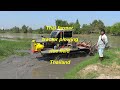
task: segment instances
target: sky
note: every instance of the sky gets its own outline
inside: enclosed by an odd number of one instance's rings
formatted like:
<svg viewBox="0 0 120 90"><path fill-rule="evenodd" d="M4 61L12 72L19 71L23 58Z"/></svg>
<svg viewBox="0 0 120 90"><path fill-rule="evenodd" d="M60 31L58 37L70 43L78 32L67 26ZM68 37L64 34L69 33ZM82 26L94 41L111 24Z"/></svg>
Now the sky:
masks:
<svg viewBox="0 0 120 90"><path fill-rule="evenodd" d="M59 19L66 20L69 22L75 22L78 18L80 25L81 23L81 27L84 24L90 24L93 20L97 19L98 21L99 19L103 21L106 26L112 25L117 22L120 22L120 11L0 11L0 28L8 29L14 27L14 26L23 27L21 26L25 24L33 29L37 29L41 27L44 27L44 25L53 26L55 26L55 20Z"/></svg>

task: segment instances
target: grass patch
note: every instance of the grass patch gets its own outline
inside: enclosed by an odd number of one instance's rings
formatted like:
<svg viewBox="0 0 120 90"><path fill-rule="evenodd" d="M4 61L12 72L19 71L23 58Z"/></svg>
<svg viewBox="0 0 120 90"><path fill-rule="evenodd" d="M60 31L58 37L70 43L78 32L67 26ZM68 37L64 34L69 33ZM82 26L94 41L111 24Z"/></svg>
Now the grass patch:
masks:
<svg viewBox="0 0 120 90"><path fill-rule="evenodd" d="M88 59L83 61L78 64L72 69L68 72L66 73L64 77L67 79L71 79L82 78L92 78L97 76L99 74L95 73L89 73L88 75L84 75L86 76L84 77L79 76L78 78L77 73L84 68L89 65L98 63L98 59L99 57L97 53L96 55L91 57ZM101 64L106 65L112 65L112 63L116 62L119 66L120 64L120 57L119 59L120 48L116 49L112 49L106 50L105 51L104 55L105 57L104 61L101 62Z"/></svg>
<svg viewBox="0 0 120 90"><path fill-rule="evenodd" d="M92 64L97 63L98 55L93 56L95 57L91 57L91 58L81 62L75 66L75 67L65 74L65 78L68 79L75 79L77 77L75 76L78 71L82 69L88 65Z"/></svg>
<svg viewBox="0 0 120 90"><path fill-rule="evenodd" d="M23 40L25 39L22 40L18 41L20 40L16 41L10 41L4 40L0 40L0 59L1 59L10 55L13 55L17 53L18 54L16 51L17 50L23 50L30 49L30 40ZM25 53L19 53L19 55L25 55Z"/></svg>

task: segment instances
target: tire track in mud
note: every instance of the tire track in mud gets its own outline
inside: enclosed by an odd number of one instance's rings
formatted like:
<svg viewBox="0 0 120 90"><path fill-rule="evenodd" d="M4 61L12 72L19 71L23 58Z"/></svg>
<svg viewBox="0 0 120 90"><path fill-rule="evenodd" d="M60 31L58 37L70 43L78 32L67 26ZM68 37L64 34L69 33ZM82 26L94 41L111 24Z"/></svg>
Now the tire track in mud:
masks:
<svg viewBox="0 0 120 90"><path fill-rule="evenodd" d="M40 56L40 54L33 54L35 55L22 56L24 57L20 56L13 55L7 58L7 59L0 63L0 79L62 79L64 78L64 74L67 72L77 64L81 61L85 59L86 58L88 57L82 57L69 59L71 60L71 64L69 65L60 65L50 64L50 62L48 61L41 61L37 60L36 56ZM67 58L66 60L68 60Z"/></svg>

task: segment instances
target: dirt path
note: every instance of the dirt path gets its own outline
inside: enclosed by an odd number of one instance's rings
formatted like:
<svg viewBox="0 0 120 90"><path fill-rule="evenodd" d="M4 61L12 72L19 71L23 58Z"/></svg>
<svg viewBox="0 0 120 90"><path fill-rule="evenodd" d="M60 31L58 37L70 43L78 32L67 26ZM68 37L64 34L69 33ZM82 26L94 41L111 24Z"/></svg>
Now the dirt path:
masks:
<svg viewBox="0 0 120 90"><path fill-rule="evenodd" d="M92 64L87 66L78 72L76 76L79 78L86 79L120 79L120 66L115 62L113 63L111 64L113 65L104 65L100 63Z"/></svg>
<svg viewBox="0 0 120 90"><path fill-rule="evenodd" d="M50 64L50 62L48 61L41 61L37 60L36 56L38 56L37 54L35 55L31 55L22 57L20 56L16 56L14 55L9 57L4 61L0 63L0 79L62 79L64 78L64 74L70 70L72 68L78 63L82 60L86 59L84 58L86 57L73 58L69 60L71 60L71 64L69 65L60 65Z"/></svg>

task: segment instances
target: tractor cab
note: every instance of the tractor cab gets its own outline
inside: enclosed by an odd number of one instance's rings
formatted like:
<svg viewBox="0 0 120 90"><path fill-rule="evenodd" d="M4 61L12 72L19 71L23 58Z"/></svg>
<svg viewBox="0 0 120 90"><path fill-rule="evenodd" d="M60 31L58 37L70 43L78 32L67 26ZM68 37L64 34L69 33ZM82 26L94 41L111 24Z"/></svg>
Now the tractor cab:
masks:
<svg viewBox="0 0 120 90"><path fill-rule="evenodd" d="M70 30L61 30L57 29L57 30L52 31L50 35L52 39L53 38L59 38L57 39L62 38L71 38L72 36L72 31Z"/></svg>
<svg viewBox="0 0 120 90"><path fill-rule="evenodd" d="M58 29L53 31L52 31L50 35L52 39L53 38L58 38L58 41L59 41L60 38L63 38L61 39L66 38L71 38L73 33L72 32L71 30L62 30ZM61 46L66 46L68 43L68 41L61 41L63 42L56 42L56 44L59 44Z"/></svg>

